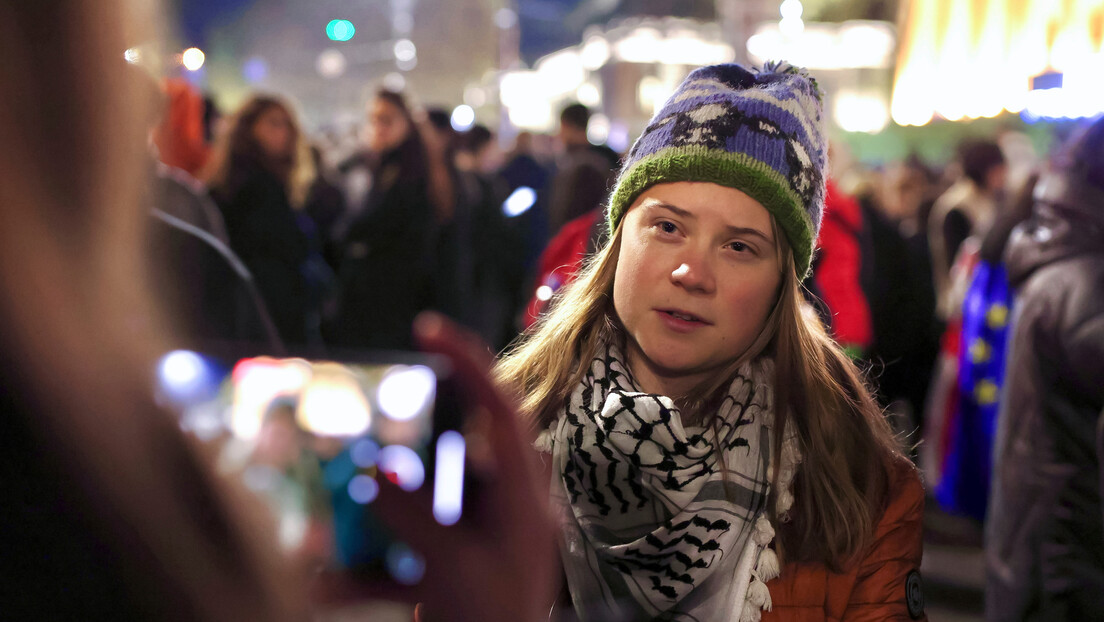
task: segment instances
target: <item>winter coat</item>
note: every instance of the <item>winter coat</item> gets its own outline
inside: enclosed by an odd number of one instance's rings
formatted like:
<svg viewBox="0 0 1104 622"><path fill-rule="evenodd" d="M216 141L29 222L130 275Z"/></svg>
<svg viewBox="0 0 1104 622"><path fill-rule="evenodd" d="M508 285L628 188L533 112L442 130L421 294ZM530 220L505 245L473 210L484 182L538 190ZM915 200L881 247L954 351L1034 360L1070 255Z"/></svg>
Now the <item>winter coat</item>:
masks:
<svg viewBox="0 0 1104 622"><path fill-rule="evenodd" d="M307 324L307 283L302 270L309 253L309 241L298 225L284 186L277 177L257 163L241 162L223 183L211 188L211 194L221 210L233 250L250 271L280 335L287 344L300 344L306 342Z"/></svg>
<svg viewBox="0 0 1104 622"><path fill-rule="evenodd" d="M987 526L987 564L986 617L990 620L1104 620L1104 522L1101 510L1100 454L1095 443L1104 397L1104 192L1086 185L1079 186L1059 173L1048 173L1037 185L1034 216L1014 232L1005 255L1011 285L1016 289L1007 372L998 425L994 481Z"/></svg>
<svg viewBox="0 0 1104 622"><path fill-rule="evenodd" d="M534 292L528 304L523 318L524 328L528 329L545 313L549 311L550 297L542 297L538 290L545 286L549 295L556 293L559 289L575 280L587 256L593 254L600 245L600 239L607 228L603 210L595 209L568 222L553 238L542 252L534 285Z"/></svg>
<svg viewBox="0 0 1104 622"><path fill-rule="evenodd" d="M329 336L332 345L347 348L411 348L411 324L416 314L429 306L434 264L432 243L436 235L434 210L430 201L424 165L401 148L386 155L375 172L366 205L348 227L343 242L338 277L341 294L340 308Z"/></svg>
<svg viewBox="0 0 1104 622"><path fill-rule="evenodd" d="M925 231L910 231L885 216L868 200L861 203L863 211L864 236L869 242L861 246L870 252L862 257L863 290L870 307L873 346L867 353L876 370L871 379L877 383L878 395L884 406L900 399L906 401L917 418L922 417L931 374L939 349L940 327L935 316L935 292L931 277L931 261Z"/></svg>
<svg viewBox="0 0 1104 622"><path fill-rule="evenodd" d="M831 572L823 562L789 562L782 565L780 575L766 583L772 601L770 611L761 611L761 622L869 622L926 620L922 584L919 572L922 554L922 523L925 500L925 493L916 468L904 458L898 458L890 469L889 494L870 545L859 559L839 573ZM555 609L570 609L570 597L565 584Z"/></svg>
<svg viewBox="0 0 1104 622"><path fill-rule="evenodd" d="M862 211L856 200L838 189L833 181L828 180L825 200L825 213L813 270L813 279L829 315L825 321L840 344L860 354L872 345L872 326L869 306L861 287L861 233L863 229Z"/></svg>
<svg viewBox="0 0 1104 622"><path fill-rule="evenodd" d="M926 619L919 570L922 554L922 521L925 495L916 468L901 458L891 468L889 495L884 512L876 526L872 543L858 562L849 566L841 573L831 572L825 564L817 562L792 562L783 564L779 577L767 583L773 605L771 611L762 613L762 622L810 622L819 621L854 622Z"/></svg>
<svg viewBox="0 0 1104 622"><path fill-rule="evenodd" d="M204 185L186 172L159 162L154 162L150 182L148 204L170 216L210 234L223 245L228 247L230 242L223 217L218 207L210 198Z"/></svg>
<svg viewBox="0 0 1104 622"><path fill-rule="evenodd" d="M149 252L152 290L174 322L175 333L190 347L203 347L214 342L250 344L271 353L283 353L283 345L249 271L233 252L211 234L155 208L151 213L151 229L149 237Z"/></svg>

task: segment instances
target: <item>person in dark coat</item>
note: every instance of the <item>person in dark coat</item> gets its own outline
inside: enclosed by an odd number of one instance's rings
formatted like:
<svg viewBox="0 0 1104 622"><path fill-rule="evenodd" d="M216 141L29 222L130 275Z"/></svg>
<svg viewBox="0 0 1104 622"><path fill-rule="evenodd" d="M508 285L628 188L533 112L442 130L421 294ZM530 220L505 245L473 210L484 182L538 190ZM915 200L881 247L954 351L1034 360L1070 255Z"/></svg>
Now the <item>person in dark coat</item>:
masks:
<svg viewBox="0 0 1104 622"><path fill-rule="evenodd" d="M430 298L429 286L434 266L431 245L435 232L435 211L429 192L429 173L425 146L402 95L382 89L368 105L368 155L372 176L372 185L364 207L349 225L342 243L342 253L338 273L341 302L328 339L332 345L348 348L408 348L411 344L411 323L416 314L428 306Z"/></svg>
<svg viewBox="0 0 1104 622"><path fill-rule="evenodd" d="M312 168L304 154L300 131L289 106L278 98L260 95L249 99L238 112L214 157L206 176L211 195L218 205L224 218L232 249L249 269L283 340L291 345L307 342L308 286L303 270L309 254L309 239L298 224L293 204L300 204L305 197Z"/></svg>
<svg viewBox="0 0 1104 622"><path fill-rule="evenodd" d="M963 175L935 201L928 219L928 239L932 259L933 279L937 294L937 311L941 319L946 320L955 314L961 302L960 296L955 293L951 273L963 241L972 236L984 236L1004 202L1003 197L1008 168L999 145L990 140L967 139L959 147L958 162Z"/></svg>
<svg viewBox="0 0 1104 622"><path fill-rule="evenodd" d="M248 344L274 354L283 353L284 349L275 326L247 268L228 247L211 234L156 207L151 210L150 230L148 241L154 296L171 315L181 345L196 347L218 343Z"/></svg>
<svg viewBox="0 0 1104 622"><path fill-rule="evenodd" d="M1104 119L1099 119L1074 139L1037 182L1033 216L1014 232L1005 254L1010 282L1015 291L1009 358L998 423L993 490L986 528L986 616L988 620L1104 620L1104 524L1102 520L1100 459L1095 442L1104 401L1104 249ZM997 312L990 321L1002 321Z"/></svg>
<svg viewBox="0 0 1104 622"><path fill-rule="evenodd" d="M914 156L887 171L881 200L871 193L858 197L863 212L864 234L869 242L860 246L870 252L862 258L863 289L870 306L873 343L869 356L874 366L879 398L885 406L898 402L898 411L907 414L908 431L923 426L922 416L932 370L938 350L941 327L935 317L936 297L931 275L931 263L924 212L925 203L930 208L930 175L922 163Z"/></svg>
<svg viewBox="0 0 1104 622"><path fill-rule="evenodd" d="M557 137L563 151L557 159L557 171L551 182L548 213L550 234L555 235L565 224L595 208L596 204L591 199L592 193L579 194L576 190L581 187L592 186L597 187L597 194L602 195L611 187L619 167L619 156L608 147L592 145L587 137L590 110L582 104L574 103L567 106L561 111L559 131Z"/></svg>
<svg viewBox="0 0 1104 622"><path fill-rule="evenodd" d="M346 202L342 190L323 173L324 165L321 150L315 145L310 145L310 152L315 171L315 177L310 187L303 211L310 218L317 233L316 240L327 262L331 261L337 227L346 214ZM330 267L336 267L335 261Z"/></svg>

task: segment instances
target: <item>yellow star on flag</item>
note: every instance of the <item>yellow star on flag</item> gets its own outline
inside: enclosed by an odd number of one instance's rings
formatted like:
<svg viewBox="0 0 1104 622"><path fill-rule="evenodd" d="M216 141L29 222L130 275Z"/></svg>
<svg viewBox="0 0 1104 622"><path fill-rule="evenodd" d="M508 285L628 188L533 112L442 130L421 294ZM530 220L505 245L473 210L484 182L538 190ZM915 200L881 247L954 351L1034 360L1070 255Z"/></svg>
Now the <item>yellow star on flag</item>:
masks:
<svg viewBox="0 0 1104 622"><path fill-rule="evenodd" d="M999 389L997 385L990 379L983 379L976 384L974 390L975 399L981 405L988 405L996 403L998 399Z"/></svg>
<svg viewBox="0 0 1104 622"><path fill-rule="evenodd" d="M969 348L969 353L971 361L976 364L980 364L988 361L992 355L992 348L984 339L979 337L972 342Z"/></svg>
<svg viewBox="0 0 1104 622"><path fill-rule="evenodd" d="M995 303L986 311L986 322L990 329L996 329L1001 328L1007 325L1009 311L1007 307L1000 303Z"/></svg>

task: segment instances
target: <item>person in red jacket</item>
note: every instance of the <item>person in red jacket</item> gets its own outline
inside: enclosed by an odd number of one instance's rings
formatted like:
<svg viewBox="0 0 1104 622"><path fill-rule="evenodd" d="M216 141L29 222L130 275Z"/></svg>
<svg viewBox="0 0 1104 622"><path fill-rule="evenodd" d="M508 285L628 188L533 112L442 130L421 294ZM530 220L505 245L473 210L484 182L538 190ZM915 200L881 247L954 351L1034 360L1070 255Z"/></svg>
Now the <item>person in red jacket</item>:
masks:
<svg viewBox="0 0 1104 622"><path fill-rule="evenodd" d="M540 256L534 290L527 306L523 319L523 328L529 330L549 308L553 297L563 287L575 280L582 267L584 261L596 248L595 243L604 225L601 209L594 209L570 221L553 237Z"/></svg>
<svg viewBox="0 0 1104 622"><path fill-rule="evenodd" d="M833 336L853 356L861 355L872 346L872 327L869 306L861 287L861 259L860 236L863 227L861 206L854 198L840 190L829 178L826 185L825 212L820 234L818 253L814 262L813 279L830 317L829 325Z"/></svg>
<svg viewBox="0 0 1104 622"><path fill-rule="evenodd" d="M534 447L544 454L552 502L559 515L561 560L574 614L581 620L695 619L740 622L768 621L924 619L919 572L924 494L919 478L863 381L861 373L803 298L801 284L810 269L825 206L826 145L819 87L805 71L780 63L753 70L730 64L697 69L679 86L630 150L604 214L610 238L556 296L552 306L495 366L499 384L520 397L520 413L538 436ZM561 264L575 263L585 221L565 234Z"/></svg>

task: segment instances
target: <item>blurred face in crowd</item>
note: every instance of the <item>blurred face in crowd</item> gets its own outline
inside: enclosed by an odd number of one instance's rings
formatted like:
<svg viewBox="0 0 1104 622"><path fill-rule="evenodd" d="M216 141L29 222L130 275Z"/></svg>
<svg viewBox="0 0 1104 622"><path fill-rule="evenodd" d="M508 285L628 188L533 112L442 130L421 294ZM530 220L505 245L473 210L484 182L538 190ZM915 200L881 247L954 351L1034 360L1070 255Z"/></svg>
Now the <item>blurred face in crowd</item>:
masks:
<svg viewBox="0 0 1104 622"><path fill-rule="evenodd" d="M399 108L389 101L377 97L369 105L367 111L367 120L368 124L367 141L369 149L376 153L386 152L399 146L406 138L410 130L410 124Z"/></svg>
<svg viewBox="0 0 1104 622"><path fill-rule="evenodd" d="M986 188L991 192L998 192L1004 189L1006 185L1008 176L1008 166L1005 164L1000 164L990 168L986 175Z"/></svg>
<svg viewBox="0 0 1104 622"><path fill-rule="evenodd" d="M771 217L762 205L740 190L709 183L681 182L651 186L634 202L625 215L613 291L614 307L627 335L626 354L630 368L644 390L684 393L739 357L754 342L765 325L779 291L781 272Z"/></svg>
<svg viewBox="0 0 1104 622"><path fill-rule="evenodd" d="M902 164L898 164L890 169L884 178L882 206L886 214L896 220L903 220L915 216L928 194L927 183L922 172Z"/></svg>
<svg viewBox="0 0 1104 622"><path fill-rule="evenodd" d="M280 159L288 157L294 151L295 129L287 112L278 106L271 106L260 114L255 122L252 130L253 136L263 152L272 159Z"/></svg>
<svg viewBox="0 0 1104 622"><path fill-rule="evenodd" d="M282 408L264 422L257 436L257 442L251 458L253 462L263 464L280 467L286 467L294 463L300 452L300 434L294 418L294 410L289 408Z"/></svg>
<svg viewBox="0 0 1104 622"><path fill-rule="evenodd" d="M585 146L589 144L586 129L567 122L561 122L557 136L561 147L565 149L580 146Z"/></svg>

